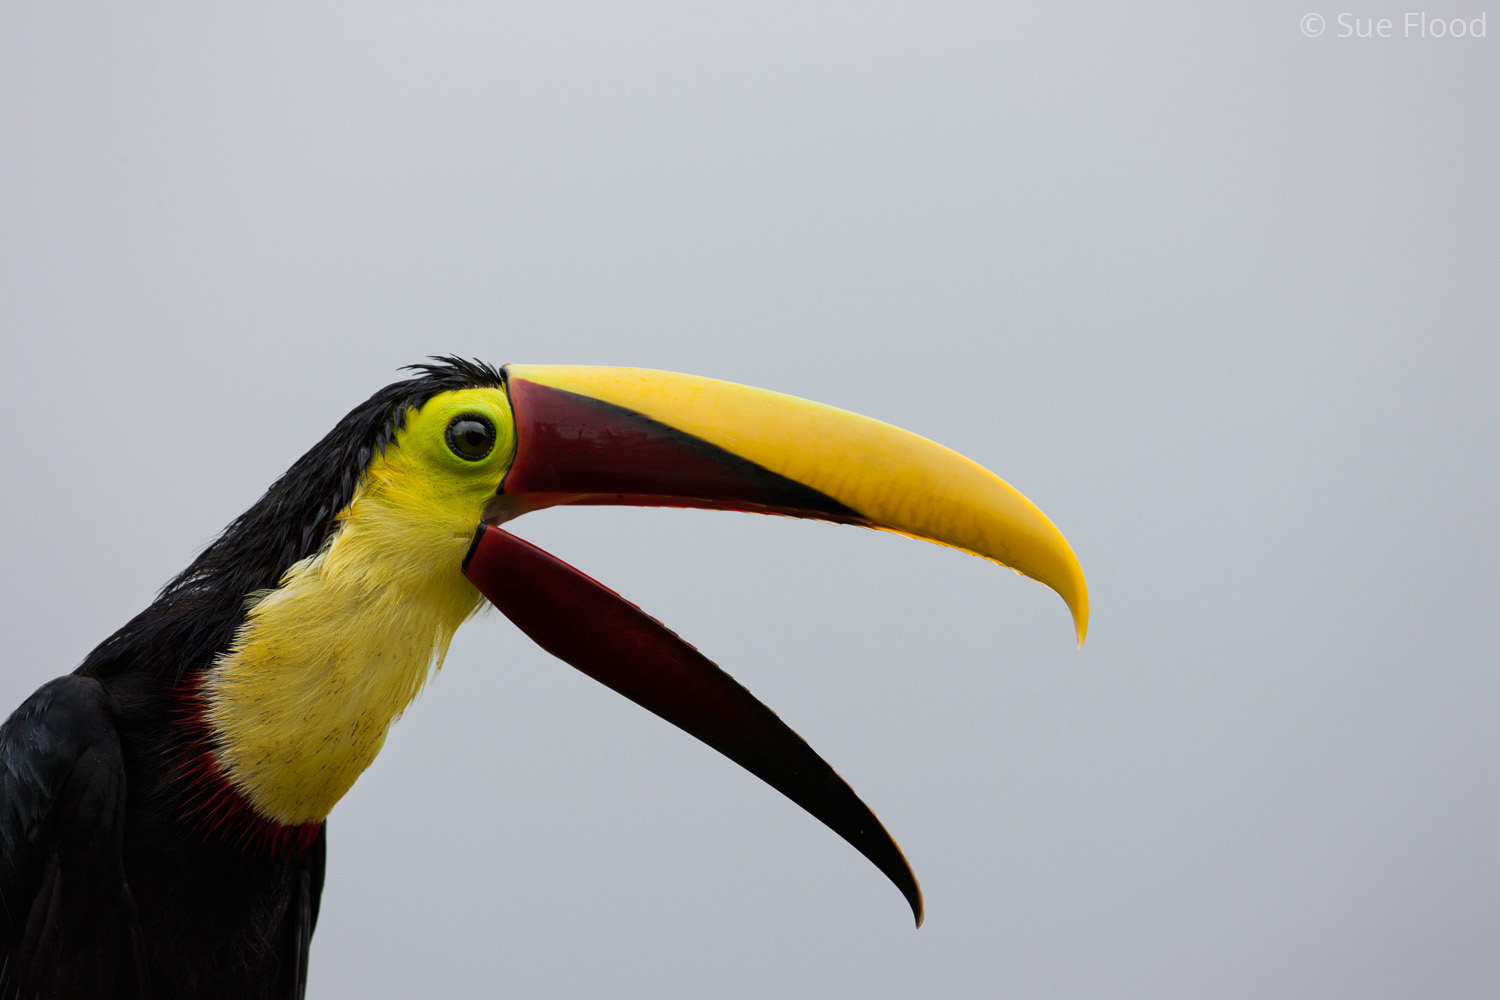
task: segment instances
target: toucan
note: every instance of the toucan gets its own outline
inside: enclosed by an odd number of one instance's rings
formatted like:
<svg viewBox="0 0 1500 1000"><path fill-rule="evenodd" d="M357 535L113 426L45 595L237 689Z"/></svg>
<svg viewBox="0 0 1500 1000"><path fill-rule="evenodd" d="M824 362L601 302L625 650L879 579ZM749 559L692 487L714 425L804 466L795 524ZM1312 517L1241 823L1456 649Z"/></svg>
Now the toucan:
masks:
<svg viewBox="0 0 1500 1000"><path fill-rule="evenodd" d="M1089 619L1086 582L1068 541L1038 508L991 471L934 442L874 419L788 395L712 379L644 369L514 364L502 367L437 356L355 408L219 535L146 609L97 646L72 673L41 686L0 728L0 998L294 998L303 996L324 877L328 814L380 751L388 731L441 663L455 630L488 600L545 650L697 737L778 789L857 848L894 883L921 922L919 886L893 838L845 782L773 712L687 642L609 588L506 530L508 521L527 512L560 505L626 504L759 512L864 526L934 541L990 559L1049 586L1067 602L1080 644Z"/></svg>

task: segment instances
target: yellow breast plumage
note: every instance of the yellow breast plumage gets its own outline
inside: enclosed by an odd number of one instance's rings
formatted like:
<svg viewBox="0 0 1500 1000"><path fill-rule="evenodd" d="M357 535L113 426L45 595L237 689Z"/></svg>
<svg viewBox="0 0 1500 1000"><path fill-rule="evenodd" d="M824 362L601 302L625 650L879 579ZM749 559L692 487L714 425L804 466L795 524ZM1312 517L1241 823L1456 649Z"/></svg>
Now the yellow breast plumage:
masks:
<svg viewBox="0 0 1500 1000"><path fill-rule="evenodd" d="M277 588L257 597L231 648L205 675L200 690L218 764L227 778L264 817L287 825L321 821L379 753L389 728L421 690L429 674L440 665L455 631L477 608L481 598L459 568L473 534L473 517L456 516L455 506L431 495L431 478L418 475L420 460L396 442L374 461L333 535L319 553L290 567Z"/></svg>

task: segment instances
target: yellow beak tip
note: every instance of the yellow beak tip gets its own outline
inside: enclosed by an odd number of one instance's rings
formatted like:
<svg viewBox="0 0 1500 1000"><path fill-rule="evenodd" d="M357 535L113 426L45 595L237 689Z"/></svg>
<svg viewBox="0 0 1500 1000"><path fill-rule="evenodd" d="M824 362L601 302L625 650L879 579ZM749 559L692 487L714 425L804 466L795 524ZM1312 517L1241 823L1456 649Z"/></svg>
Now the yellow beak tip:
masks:
<svg viewBox="0 0 1500 1000"><path fill-rule="evenodd" d="M1078 648L1082 648L1086 638L1088 627L1088 608L1086 603L1082 603L1072 608Z"/></svg>
<svg viewBox="0 0 1500 1000"><path fill-rule="evenodd" d="M1063 597L1071 613L1079 649L1084 645L1089 625L1090 607L1086 583L1080 568L1075 570L1067 590L1059 590L1059 594Z"/></svg>

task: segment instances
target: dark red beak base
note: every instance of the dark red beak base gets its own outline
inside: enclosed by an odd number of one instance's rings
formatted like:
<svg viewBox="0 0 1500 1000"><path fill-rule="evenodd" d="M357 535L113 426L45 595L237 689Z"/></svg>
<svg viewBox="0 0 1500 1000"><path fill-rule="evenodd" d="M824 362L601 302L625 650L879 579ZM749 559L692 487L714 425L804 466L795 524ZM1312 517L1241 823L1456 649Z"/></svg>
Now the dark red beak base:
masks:
<svg viewBox="0 0 1500 1000"><path fill-rule="evenodd" d="M620 406L514 377L506 382L516 423L517 452L501 489L502 494L528 497L545 507L554 497L569 502L698 507L784 514L847 523L868 523L861 515L831 497L694 436Z"/></svg>

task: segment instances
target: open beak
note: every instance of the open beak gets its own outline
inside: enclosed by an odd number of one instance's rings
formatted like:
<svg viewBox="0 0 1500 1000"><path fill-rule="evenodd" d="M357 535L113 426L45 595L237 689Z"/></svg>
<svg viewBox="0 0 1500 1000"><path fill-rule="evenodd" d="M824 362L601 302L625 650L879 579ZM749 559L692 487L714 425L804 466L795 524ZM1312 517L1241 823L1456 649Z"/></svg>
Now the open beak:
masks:
<svg viewBox="0 0 1500 1000"><path fill-rule="evenodd" d="M921 892L897 845L862 801L806 743L736 681L655 619L593 579L497 526L521 513L566 503L696 507L781 514L885 529L965 550L1016 570L1050 587L1066 601L1081 644L1088 620L1087 589L1080 566L1065 538L1037 507L992 472L934 442L871 418L779 393L690 375L629 368L511 365L503 369L515 422L516 453L465 563L465 574L485 596L543 648L709 744L790 797L865 854L903 893L921 924Z"/></svg>

